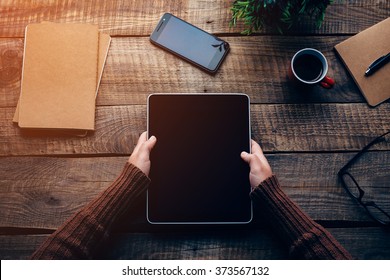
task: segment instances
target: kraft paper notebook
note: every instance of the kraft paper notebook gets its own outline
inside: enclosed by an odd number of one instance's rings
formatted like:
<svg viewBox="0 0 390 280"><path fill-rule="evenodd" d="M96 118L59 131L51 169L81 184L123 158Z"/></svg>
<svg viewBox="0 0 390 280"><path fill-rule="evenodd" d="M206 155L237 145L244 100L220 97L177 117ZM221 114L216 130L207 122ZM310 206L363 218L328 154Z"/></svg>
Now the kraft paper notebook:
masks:
<svg viewBox="0 0 390 280"><path fill-rule="evenodd" d="M97 96L99 86L103 72L105 63L107 56L111 40L111 38L108 34L100 33L99 34L99 43L98 50L99 48L98 59L98 78L96 86L96 94ZM17 105L13 119L13 122L18 123L19 121L19 115L20 99ZM82 136L86 135L84 134L77 133L74 135ZM54 24L55 23L45 22L44 21L45 25L46 23L50 24Z"/></svg>
<svg viewBox="0 0 390 280"><path fill-rule="evenodd" d="M375 106L390 98L390 63L388 63L372 75L367 77L365 76L365 72L370 64L378 58L389 53L390 51L390 17L385 20L336 45L335 49L341 58L369 105Z"/></svg>
<svg viewBox="0 0 390 280"><path fill-rule="evenodd" d="M94 130L95 101L98 78L98 56L99 36L97 26L82 24L31 24L26 27L25 44L19 114L19 127L24 128Z"/></svg>

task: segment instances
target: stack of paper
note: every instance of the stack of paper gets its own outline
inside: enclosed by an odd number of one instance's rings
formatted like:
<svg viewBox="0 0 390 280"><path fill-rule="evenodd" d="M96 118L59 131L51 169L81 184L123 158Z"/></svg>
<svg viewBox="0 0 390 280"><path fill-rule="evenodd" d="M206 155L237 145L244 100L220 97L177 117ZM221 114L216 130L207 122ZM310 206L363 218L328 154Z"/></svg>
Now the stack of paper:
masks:
<svg viewBox="0 0 390 280"><path fill-rule="evenodd" d="M39 24L30 24L26 27L20 99L13 119L22 129L54 129L64 131L77 131L78 135L82 131L94 130L95 116L95 101L111 38L106 34L99 33L97 26L86 24L61 24L44 22Z"/></svg>

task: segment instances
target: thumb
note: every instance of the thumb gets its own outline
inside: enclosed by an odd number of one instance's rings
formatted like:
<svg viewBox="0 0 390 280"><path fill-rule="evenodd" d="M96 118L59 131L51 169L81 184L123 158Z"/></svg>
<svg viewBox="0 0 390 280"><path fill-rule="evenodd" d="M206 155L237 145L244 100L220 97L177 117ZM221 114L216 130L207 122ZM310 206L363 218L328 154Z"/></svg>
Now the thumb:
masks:
<svg viewBox="0 0 390 280"><path fill-rule="evenodd" d="M157 142L157 138L155 136L151 136L145 143L146 147L149 152L152 150L156 143Z"/></svg>
<svg viewBox="0 0 390 280"><path fill-rule="evenodd" d="M251 156L250 154L246 152L242 152L241 154L241 158L246 162L247 162L249 165L251 160Z"/></svg>

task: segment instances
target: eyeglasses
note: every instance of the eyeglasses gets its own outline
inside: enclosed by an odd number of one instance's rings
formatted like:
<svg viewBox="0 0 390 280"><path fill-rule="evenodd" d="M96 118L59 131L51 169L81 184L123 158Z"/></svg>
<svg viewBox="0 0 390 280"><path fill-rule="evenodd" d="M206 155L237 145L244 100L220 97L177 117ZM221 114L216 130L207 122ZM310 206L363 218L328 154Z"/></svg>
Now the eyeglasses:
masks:
<svg viewBox="0 0 390 280"><path fill-rule="evenodd" d="M390 191L385 184L390 185L390 130L375 139L366 146L349 161L337 174L340 179L344 188L350 196L354 198L359 204L361 204L371 217L382 225L390 226ZM375 180L368 178L375 173ZM359 180L365 184L358 183ZM366 184L371 186L367 188ZM380 158L376 157L380 154Z"/></svg>

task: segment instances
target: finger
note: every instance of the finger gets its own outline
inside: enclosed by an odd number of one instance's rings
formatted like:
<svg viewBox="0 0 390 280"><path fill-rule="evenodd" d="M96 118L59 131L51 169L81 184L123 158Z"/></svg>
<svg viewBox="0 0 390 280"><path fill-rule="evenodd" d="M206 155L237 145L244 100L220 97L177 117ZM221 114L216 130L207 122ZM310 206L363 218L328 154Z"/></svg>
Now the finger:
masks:
<svg viewBox="0 0 390 280"><path fill-rule="evenodd" d="M138 140L137 145L141 145L143 143L147 141L147 133L145 130L140 136Z"/></svg>
<svg viewBox="0 0 390 280"><path fill-rule="evenodd" d="M251 142L251 150L252 154L263 154L263 152L260 146L257 142L252 139Z"/></svg>
<svg viewBox="0 0 390 280"><path fill-rule="evenodd" d="M146 142L142 143L137 151L138 154L144 158L148 160L149 160L151 150L152 150L155 145L157 141L156 137L155 136L151 136Z"/></svg>
<svg viewBox="0 0 390 280"><path fill-rule="evenodd" d="M157 141L157 138L155 136L151 136L145 143L145 146L149 153L150 151L151 153L151 151L155 145Z"/></svg>
<svg viewBox="0 0 390 280"><path fill-rule="evenodd" d="M252 154L251 156L250 154L246 152L242 152L241 154L241 158L247 163L250 164L252 158Z"/></svg>
<svg viewBox="0 0 390 280"><path fill-rule="evenodd" d="M256 154L258 156L260 160L264 162L264 161L267 162L267 161L264 154L262 149L260 145L255 141L252 138L252 154Z"/></svg>
<svg viewBox="0 0 390 280"><path fill-rule="evenodd" d="M262 154L263 152L263 151L260 146L256 141L252 139L252 147L251 145L252 150L252 154Z"/></svg>
<svg viewBox="0 0 390 280"><path fill-rule="evenodd" d="M258 158L259 160L263 162L267 162L267 159L265 157L261 147L260 146L257 142L252 139L251 144L252 142L251 151L251 156L254 157ZM253 158L252 159L253 161Z"/></svg>
<svg viewBox="0 0 390 280"><path fill-rule="evenodd" d="M133 150L133 154L134 153L138 152L142 144L146 142L147 138L147 133L145 130L139 137L136 145Z"/></svg>

